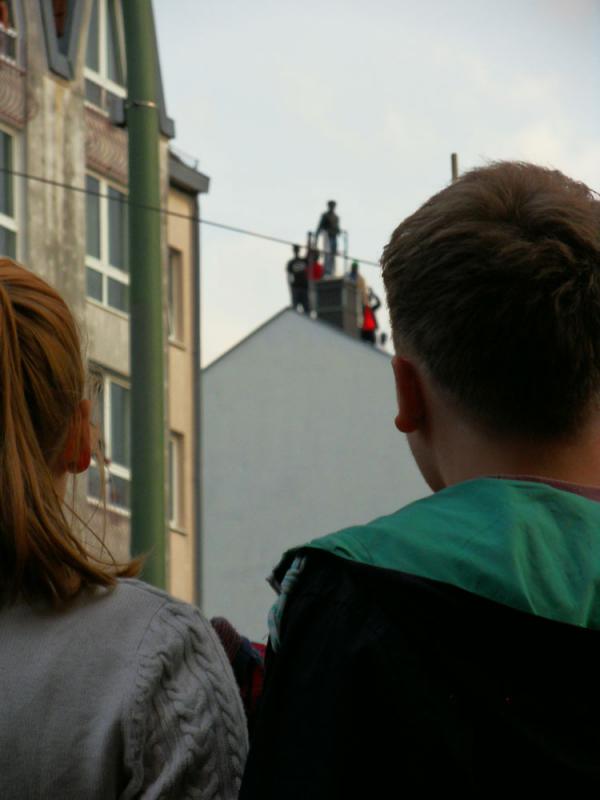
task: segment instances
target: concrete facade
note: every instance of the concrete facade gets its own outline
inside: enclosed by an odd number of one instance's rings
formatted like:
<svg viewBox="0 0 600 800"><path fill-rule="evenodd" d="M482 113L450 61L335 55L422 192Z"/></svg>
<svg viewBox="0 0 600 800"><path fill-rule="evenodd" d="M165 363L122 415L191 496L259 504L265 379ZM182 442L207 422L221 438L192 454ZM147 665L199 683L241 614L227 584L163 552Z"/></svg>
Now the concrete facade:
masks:
<svg viewBox="0 0 600 800"><path fill-rule="evenodd" d="M246 635L260 641L266 635L266 615L275 595L264 579L286 549L345 526L370 521L430 492L415 466L405 440L394 428L395 396L389 356L328 325L287 309L203 371L202 407L203 519L201 538L202 556L202 607L208 615L224 615Z"/></svg>
<svg viewBox="0 0 600 800"><path fill-rule="evenodd" d="M86 194L66 187L85 187L87 174L127 194L127 135L123 111L124 89L107 84L116 94L101 108L87 98L86 45L92 10L91 0L69 4L70 19L62 38L55 28L53 5L49 0L11 0L9 5L17 43L14 58L2 50L3 37L15 34L0 28L0 130L11 137L13 153L12 169L42 180L13 176L18 260L53 284L67 301L81 326L85 355L93 369L126 387L129 374L129 314L89 297L86 287ZM185 507L178 538L168 537L167 560L171 591L190 602L195 599L194 543L196 531L193 490L195 483L195 419L198 355L190 332L198 325L198 303L193 291L199 267L197 241L198 193L208 189L208 180L169 153L169 137L173 135L173 122L166 117L163 99L161 110L161 205L182 211L193 219L177 219L162 215L162 255L165 266L164 305L167 320L167 278L168 252L172 243L181 251L187 304L185 311L186 341L174 348L165 333L164 355L167 368L165 435L174 428L185 441L186 455L179 475ZM74 487L75 507L94 533L83 530L81 535L92 543L95 535L104 539L117 560L129 557L129 516L126 508L110 506L106 515L96 502L89 502L87 480L80 476ZM117 25L118 41L123 45L118 1L109 7Z"/></svg>

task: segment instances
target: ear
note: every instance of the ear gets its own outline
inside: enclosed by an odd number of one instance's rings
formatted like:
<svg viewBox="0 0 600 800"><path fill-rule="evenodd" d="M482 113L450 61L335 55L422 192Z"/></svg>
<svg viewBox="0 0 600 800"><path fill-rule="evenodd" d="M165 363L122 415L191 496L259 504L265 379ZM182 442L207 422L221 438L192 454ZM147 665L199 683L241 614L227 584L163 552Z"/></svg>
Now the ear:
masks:
<svg viewBox="0 0 600 800"><path fill-rule="evenodd" d="M418 370L414 363L400 356L395 356L392 360L396 389L398 409L398 413L395 419L395 425L398 430L406 434L414 432L423 426L426 418L426 408L420 375Z"/></svg>
<svg viewBox="0 0 600 800"><path fill-rule="evenodd" d="M83 472L88 469L91 459L91 438L90 421L91 405L89 400L82 400L73 419L61 461L64 470L75 474Z"/></svg>

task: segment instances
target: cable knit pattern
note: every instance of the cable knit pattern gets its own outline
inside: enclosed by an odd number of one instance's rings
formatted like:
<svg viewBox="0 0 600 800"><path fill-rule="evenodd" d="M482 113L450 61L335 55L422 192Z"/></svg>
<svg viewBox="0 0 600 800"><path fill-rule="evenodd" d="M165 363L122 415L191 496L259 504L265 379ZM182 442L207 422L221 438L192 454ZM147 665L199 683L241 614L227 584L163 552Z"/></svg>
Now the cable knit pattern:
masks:
<svg viewBox="0 0 600 800"><path fill-rule="evenodd" d="M180 798L184 800L232 800L237 797L243 770L247 745L243 712L229 663L209 623L197 610L179 603L167 602L152 618L138 652L139 664L135 680L135 701L131 707L126 762L134 778L124 797L134 797L141 791L144 798Z"/></svg>
<svg viewBox="0 0 600 800"><path fill-rule="evenodd" d="M211 625L198 610L137 580L123 580L111 591L100 590L83 595L64 613L44 606L32 607L24 603L0 608L0 800L36 800L44 797L65 800L236 800L247 751L246 722L239 694L228 659Z"/></svg>

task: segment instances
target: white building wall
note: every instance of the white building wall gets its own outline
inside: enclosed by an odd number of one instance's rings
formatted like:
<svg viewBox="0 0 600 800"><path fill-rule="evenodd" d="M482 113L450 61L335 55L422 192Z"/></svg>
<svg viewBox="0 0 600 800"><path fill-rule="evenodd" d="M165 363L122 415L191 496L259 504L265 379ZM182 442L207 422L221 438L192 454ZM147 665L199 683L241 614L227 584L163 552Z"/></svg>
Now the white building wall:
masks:
<svg viewBox="0 0 600 800"><path fill-rule="evenodd" d="M225 615L242 633L260 642L266 639L266 615L275 595L264 579L286 549L326 533L391 512L429 491L413 462L407 444L394 427L395 397L390 357L326 325L288 310L203 371L203 452L202 607L209 616Z"/></svg>

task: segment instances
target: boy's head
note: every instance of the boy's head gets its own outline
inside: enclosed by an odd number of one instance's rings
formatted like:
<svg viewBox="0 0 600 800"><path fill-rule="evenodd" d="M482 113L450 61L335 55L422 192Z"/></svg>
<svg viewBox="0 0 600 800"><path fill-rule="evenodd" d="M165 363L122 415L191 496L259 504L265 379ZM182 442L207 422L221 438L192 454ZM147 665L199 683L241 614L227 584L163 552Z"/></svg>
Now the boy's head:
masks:
<svg viewBox="0 0 600 800"><path fill-rule="evenodd" d="M471 423L494 435L548 442L572 436L599 405L600 389L600 201L587 187L553 171L530 164L506 162L471 171L433 197L397 227L383 253L382 266L396 351L419 362L437 387Z"/></svg>

